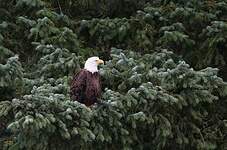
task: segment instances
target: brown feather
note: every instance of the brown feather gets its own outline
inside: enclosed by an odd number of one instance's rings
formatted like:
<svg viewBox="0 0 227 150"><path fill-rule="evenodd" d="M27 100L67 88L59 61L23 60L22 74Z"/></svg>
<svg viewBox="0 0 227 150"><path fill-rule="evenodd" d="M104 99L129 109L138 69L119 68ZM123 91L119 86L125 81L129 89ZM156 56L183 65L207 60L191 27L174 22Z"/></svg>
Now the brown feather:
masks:
<svg viewBox="0 0 227 150"><path fill-rule="evenodd" d="M101 94L100 77L100 76L98 72L92 73L84 69L81 69L79 72L74 75L70 88L70 95L72 100L77 101L86 105L87 106L93 105L97 100L98 96L99 98Z"/></svg>

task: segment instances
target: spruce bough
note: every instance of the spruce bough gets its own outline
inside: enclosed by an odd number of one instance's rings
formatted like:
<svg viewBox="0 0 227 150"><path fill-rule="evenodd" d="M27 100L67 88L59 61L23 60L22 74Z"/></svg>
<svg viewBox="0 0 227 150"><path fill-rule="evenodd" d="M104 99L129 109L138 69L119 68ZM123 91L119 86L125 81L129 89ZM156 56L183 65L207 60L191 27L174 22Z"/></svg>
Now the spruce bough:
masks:
<svg viewBox="0 0 227 150"><path fill-rule="evenodd" d="M226 132L226 122L225 113L226 101L223 96L226 96L226 84L222 79L217 76L218 69L208 68L198 71L193 70L189 65L169 51L165 50L141 56L134 52L113 48L111 52L112 59L107 62L100 70L102 76L105 89L102 97L102 103L89 108L77 102L70 101L68 93L68 82L71 77L60 77L56 76L56 79L45 77L45 80L38 85L34 85L30 93L20 98L13 99L12 102L1 102L8 110L0 113L0 117L11 114L11 119L8 128L12 131L16 138L12 147L20 149L34 149L38 150L49 149L106 149L111 147L111 149L144 149L148 148L159 149L220 149L224 148Z"/></svg>

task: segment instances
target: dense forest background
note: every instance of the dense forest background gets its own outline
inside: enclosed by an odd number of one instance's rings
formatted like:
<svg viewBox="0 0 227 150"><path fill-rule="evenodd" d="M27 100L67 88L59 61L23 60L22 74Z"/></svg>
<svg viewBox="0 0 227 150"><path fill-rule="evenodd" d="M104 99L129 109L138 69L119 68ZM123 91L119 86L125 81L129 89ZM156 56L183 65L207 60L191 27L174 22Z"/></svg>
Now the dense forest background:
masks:
<svg viewBox="0 0 227 150"><path fill-rule="evenodd" d="M63 0L0 0L0 149L7 150L71 150L80 149L84 150L103 149L117 150L122 149L128 150L133 149L149 150L168 149L214 149L223 150L227 149L227 83L227 50L227 0ZM71 101L69 97L69 85L74 73L83 67L85 60L92 56L98 56L107 62L100 69L103 92L101 100L103 103L89 108L77 102Z"/></svg>

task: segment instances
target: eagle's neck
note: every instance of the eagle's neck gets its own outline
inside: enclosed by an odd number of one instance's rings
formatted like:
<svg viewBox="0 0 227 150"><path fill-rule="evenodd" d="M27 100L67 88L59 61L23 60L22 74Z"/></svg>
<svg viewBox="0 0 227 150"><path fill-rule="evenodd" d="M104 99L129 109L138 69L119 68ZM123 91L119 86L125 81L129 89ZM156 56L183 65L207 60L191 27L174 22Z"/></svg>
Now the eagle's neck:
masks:
<svg viewBox="0 0 227 150"><path fill-rule="evenodd" d="M96 72L98 72L98 68L96 64L86 63L85 64L84 69L85 69L92 73L92 74Z"/></svg>

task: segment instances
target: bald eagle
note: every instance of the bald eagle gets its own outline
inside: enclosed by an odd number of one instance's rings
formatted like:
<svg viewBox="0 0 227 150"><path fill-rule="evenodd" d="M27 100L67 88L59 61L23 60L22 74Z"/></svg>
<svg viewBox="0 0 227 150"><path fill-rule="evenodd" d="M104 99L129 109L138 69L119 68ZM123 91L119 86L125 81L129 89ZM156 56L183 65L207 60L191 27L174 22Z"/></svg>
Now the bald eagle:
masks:
<svg viewBox="0 0 227 150"><path fill-rule="evenodd" d="M98 71L98 65L103 63L105 62L97 57L89 57L85 63L84 69L81 69L79 72L75 74L71 83L70 90L70 96L73 101L77 101L86 105L86 106L90 106L97 102L97 98L100 97L101 93L100 76L99 72Z"/></svg>

